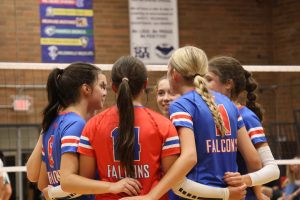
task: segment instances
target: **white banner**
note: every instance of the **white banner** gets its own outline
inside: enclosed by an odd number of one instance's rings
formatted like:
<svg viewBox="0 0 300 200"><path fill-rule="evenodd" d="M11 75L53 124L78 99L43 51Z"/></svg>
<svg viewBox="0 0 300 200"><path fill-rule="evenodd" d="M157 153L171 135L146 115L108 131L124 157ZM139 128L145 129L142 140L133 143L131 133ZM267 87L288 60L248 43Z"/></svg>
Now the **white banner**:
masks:
<svg viewBox="0 0 300 200"><path fill-rule="evenodd" d="M136 57L143 61L146 64L167 64L169 58L173 51L178 48L178 27L177 4L177 0L129 0L130 31L130 35L131 55Z"/></svg>

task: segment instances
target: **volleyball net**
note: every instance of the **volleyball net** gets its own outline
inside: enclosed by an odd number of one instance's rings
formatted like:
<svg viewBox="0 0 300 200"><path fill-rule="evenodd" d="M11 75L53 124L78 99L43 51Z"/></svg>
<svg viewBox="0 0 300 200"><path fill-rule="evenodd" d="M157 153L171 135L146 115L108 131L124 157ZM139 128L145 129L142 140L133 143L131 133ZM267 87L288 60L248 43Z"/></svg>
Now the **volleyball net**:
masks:
<svg viewBox="0 0 300 200"><path fill-rule="evenodd" d="M48 74L54 68L66 68L68 64L17 63L0 63L0 149L4 152L6 159L5 167L0 168L0 171L5 171L9 173L14 190L14 194L13 199L31 199L28 191L30 188L24 172L26 171L25 164L36 143L41 129L42 111L47 102L46 85ZM300 122L300 66L275 66L253 65L245 65L244 68L252 72L255 79L260 83L257 92L259 97L258 101L265 109L265 116L264 126L266 130L267 139L276 160L277 164L281 166L282 172L285 166L293 164L300 164L300 160L291 159L299 152ZM149 79L148 88L150 92L145 96L144 100L147 107L158 111L156 104L155 94L151 92L156 84L156 81L162 76L166 74L167 69L167 65L147 65ZM95 64L103 70L108 80L108 85L110 85L110 73L112 68L112 64ZM108 94L106 99L105 108L115 104L115 95L112 90L108 87Z"/></svg>

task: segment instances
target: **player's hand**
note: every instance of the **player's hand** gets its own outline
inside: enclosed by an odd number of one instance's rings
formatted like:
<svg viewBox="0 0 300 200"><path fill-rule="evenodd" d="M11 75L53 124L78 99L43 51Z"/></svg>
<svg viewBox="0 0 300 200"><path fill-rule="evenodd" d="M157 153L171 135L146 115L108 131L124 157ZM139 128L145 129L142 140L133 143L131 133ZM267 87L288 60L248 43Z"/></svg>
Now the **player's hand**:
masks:
<svg viewBox="0 0 300 200"><path fill-rule="evenodd" d="M223 179L228 186L230 186L235 187L240 186L244 184L244 180L242 175L238 172L226 172L223 178Z"/></svg>
<svg viewBox="0 0 300 200"><path fill-rule="evenodd" d="M236 187L228 187L229 191L229 199L232 200L241 200L245 198L246 194L246 188L247 188L246 184L243 184L243 185Z"/></svg>
<svg viewBox="0 0 300 200"><path fill-rule="evenodd" d="M141 190L142 186L139 181L135 180L137 179L129 178L124 178L117 182L113 183L110 189L110 193L115 193L113 194L122 193L126 193L127 195L134 196L138 195L140 192L140 188Z"/></svg>

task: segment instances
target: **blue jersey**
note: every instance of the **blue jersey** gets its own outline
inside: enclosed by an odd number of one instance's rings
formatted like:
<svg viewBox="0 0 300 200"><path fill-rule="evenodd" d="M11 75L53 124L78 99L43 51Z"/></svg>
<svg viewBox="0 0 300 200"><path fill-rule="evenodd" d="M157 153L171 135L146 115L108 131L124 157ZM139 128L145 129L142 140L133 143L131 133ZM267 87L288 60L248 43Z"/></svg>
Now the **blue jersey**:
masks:
<svg viewBox="0 0 300 200"><path fill-rule="evenodd" d="M81 134L86 122L82 117L77 114L73 112L63 112L65 113L60 113L52 123L49 128L43 135L43 141L42 160L46 163L48 178L50 185L55 186L60 185L60 169L61 157L63 153L69 152L73 153L77 153L77 149L79 144ZM87 196L82 196L78 199L90 199L93 197Z"/></svg>
<svg viewBox="0 0 300 200"><path fill-rule="evenodd" d="M200 95L195 91L193 90L186 93L176 100L171 103L169 111L170 111L170 117L173 123L177 127L186 127L193 130L195 138L198 162L194 168L188 173L187 177L191 180L207 185L218 187L227 187L226 183L222 180L225 172L236 172L237 170L236 156L237 148L237 130L244 126L243 121L239 114L237 107L225 96L216 92L212 92L214 99L223 118L227 131L224 137L218 132L211 112L207 105Z"/></svg>
<svg viewBox="0 0 300 200"><path fill-rule="evenodd" d="M256 114L248 108L244 106L238 107L246 127L246 129L251 140L254 145L259 143L266 142L267 142L267 140L265 136L264 130L260 121ZM246 164L241 154L238 151L237 158L238 168L240 173L242 174L246 174L248 173L247 169ZM247 193L246 198L247 200L256 199L255 195L252 190L251 188L247 188Z"/></svg>

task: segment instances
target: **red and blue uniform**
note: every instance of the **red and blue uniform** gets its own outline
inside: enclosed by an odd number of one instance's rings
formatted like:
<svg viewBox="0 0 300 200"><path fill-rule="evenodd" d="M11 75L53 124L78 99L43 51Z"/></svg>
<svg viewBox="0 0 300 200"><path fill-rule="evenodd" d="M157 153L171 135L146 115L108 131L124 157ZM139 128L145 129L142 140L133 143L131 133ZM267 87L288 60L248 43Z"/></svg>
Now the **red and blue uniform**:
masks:
<svg viewBox="0 0 300 200"><path fill-rule="evenodd" d="M42 160L46 163L48 178L50 185L55 186L60 185L60 170L61 158L62 154L67 153L77 153L77 149L79 144L81 134L84 127L86 123L84 119L76 113L72 112L61 112L52 123L47 131L43 135L43 139ZM85 196L80 196L79 199L93 199L92 195L87 195Z"/></svg>
<svg viewBox="0 0 300 200"><path fill-rule="evenodd" d="M246 128L246 129L251 140L254 145L259 143L266 142L267 142L267 140L261 123L259 119L255 113L245 106L240 106L239 109L241 115L245 124ZM246 164L241 154L238 152L237 156L238 170L242 175L248 173L247 169ZM245 199L250 200L255 200L257 199L252 189L251 188L247 188L247 192L246 197Z"/></svg>
<svg viewBox="0 0 300 200"><path fill-rule="evenodd" d="M185 127L191 129L194 133L198 162L191 171L187 174L187 178L196 182L206 185L223 188L227 186L223 179L225 172L235 172L238 170L236 161L237 145L237 132L244 124L237 108L226 96L216 92L211 92L218 109L221 114L227 130L225 136L221 136L220 132L217 131L213 116L205 101L202 98L194 89L184 94L179 98L172 102L169 109L171 120L176 127ZM173 199L177 199L180 197L169 196Z"/></svg>
<svg viewBox="0 0 300 200"><path fill-rule="evenodd" d="M180 153L180 147L178 135L176 129L168 119L161 115L149 109L142 106L136 106L134 109L135 122L134 120L135 147L134 162L135 178L142 184L141 195L146 194L158 183L162 176L161 165L162 158ZM99 175L101 181L115 182L127 176L121 168L116 143L118 132L119 119L117 107L113 106L100 113L88 121L81 137L78 152L87 156L95 157ZM96 199L118 199L125 195L122 194L103 194L99 195L96 195ZM160 199L168 199L167 194Z"/></svg>

